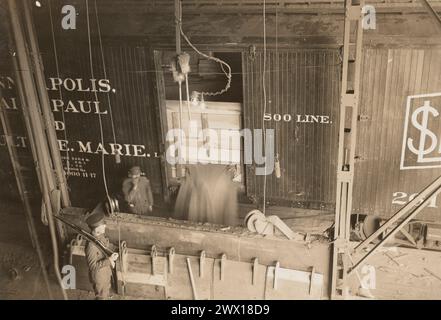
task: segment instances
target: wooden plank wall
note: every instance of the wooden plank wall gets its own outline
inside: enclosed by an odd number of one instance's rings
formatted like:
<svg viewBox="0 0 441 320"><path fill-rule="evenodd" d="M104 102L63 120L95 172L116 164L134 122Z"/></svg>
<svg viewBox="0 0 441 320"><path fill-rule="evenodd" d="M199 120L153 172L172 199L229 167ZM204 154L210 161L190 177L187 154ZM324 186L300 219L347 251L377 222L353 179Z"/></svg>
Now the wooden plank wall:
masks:
<svg viewBox="0 0 441 320"><path fill-rule="evenodd" d="M160 200L162 193L162 183L159 150L156 104L153 99L151 70L149 49L146 45L135 43L104 43L104 58L106 65L107 78L112 89L109 93L97 92L101 112L108 111L101 118L106 152L111 153L110 143L123 144L121 163L117 163L114 156L105 154L104 162L109 193L120 191L122 180L127 174L128 169L133 165L140 165L147 177L151 180L153 191ZM68 184L71 190L72 204L86 207L93 206L105 196L101 153L98 149L101 142L99 114L75 112L70 109L64 116L66 129L57 131L59 140L69 140L70 167L81 167L88 176L71 175L68 179ZM91 87L91 73L89 59L88 44L69 41L59 37L58 42L58 61L60 68L60 78L81 79L84 88ZM48 42L41 42L45 71L49 89L51 85L49 78L57 77L52 47ZM66 107L70 100L78 110L80 101L95 101L94 92L69 91L62 87L62 98ZM105 79L101 56L97 40L95 38L92 46L94 75L94 79ZM60 99L60 93L56 90L49 90L50 99ZM90 142L92 153L81 151L80 142L84 145ZM63 121L63 112L57 111L53 113L55 120ZM135 145L141 146L137 155L135 155ZM112 130L112 118L114 127L115 139ZM125 145L129 145L129 152L125 150ZM62 156L66 157L67 153L62 150ZM79 163L75 164L76 158L80 158ZM66 171L68 166L64 160Z"/></svg>
<svg viewBox="0 0 441 320"><path fill-rule="evenodd" d="M407 96L441 92L441 76L439 72L441 65L441 49L379 49L369 48L364 51L364 57L360 114L364 118L359 123L356 155L359 159L356 163L354 191L354 212L364 214L375 214L385 217L389 217L403 205L408 202L411 195L420 191L440 175L440 168L400 170L400 163L403 144L403 135L406 112ZM425 210L423 214L418 217L432 220L440 218L439 199L435 204ZM429 114L429 128L437 138L439 147L441 132L439 117ZM428 99L417 99L412 105L412 111L423 104L424 100L430 100L431 105L440 112L441 108L441 97L435 97ZM413 143L418 147L420 131L410 126L408 137L412 137L417 142ZM415 164L416 160L407 153L406 158L406 165ZM431 139L427 138L425 149L429 147ZM423 119L419 114L416 120L420 123Z"/></svg>
<svg viewBox="0 0 441 320"><path fill-rule="evenodd" d="M332 208L334 201L338 119L339 81L340 62L338 50L316 49L296 49L281 51L272 49L267 52L266 73L267 106L266 113L272 115L272 120L265 122L265 128L275 130L276 153L280 154L281 176L278 180L274 174L267 177L267 199L274 203L282 203L298 207L317 208ZM244 54L244 128L261 129L264 113L263 92L262 87L263 55L260 50L255 57ZM255 167L248 165L246 173L248 196L259 198L263 193L263 176L255 176ZM318 115L328 117L329 123L311 123L303 122L306 115ZM282 116L282 120L278 121L277 114Z"/></svg>

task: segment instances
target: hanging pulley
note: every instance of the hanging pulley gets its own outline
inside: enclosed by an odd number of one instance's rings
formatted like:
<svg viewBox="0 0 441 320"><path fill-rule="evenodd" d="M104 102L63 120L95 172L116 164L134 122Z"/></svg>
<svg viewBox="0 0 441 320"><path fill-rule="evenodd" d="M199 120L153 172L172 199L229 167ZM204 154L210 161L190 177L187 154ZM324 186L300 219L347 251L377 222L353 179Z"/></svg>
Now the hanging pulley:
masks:
<svg viewBox="0 0 441 320"><path fill-rule="evenodd" d="M181 83L185 81L186 77L190 71L190 55L187 53L184 52L177 54L173 60L171 62L171 70L173 74L173 78L175 82Z"/></svg>
<svg viewBox="0 0 441 320"><path fill-rule="evenodd" d="M107 198L104 205L105 205L106 213L108 214L112 214L120 211L119 204L118 200L116 198L109 196L107 196Z"/></svg>

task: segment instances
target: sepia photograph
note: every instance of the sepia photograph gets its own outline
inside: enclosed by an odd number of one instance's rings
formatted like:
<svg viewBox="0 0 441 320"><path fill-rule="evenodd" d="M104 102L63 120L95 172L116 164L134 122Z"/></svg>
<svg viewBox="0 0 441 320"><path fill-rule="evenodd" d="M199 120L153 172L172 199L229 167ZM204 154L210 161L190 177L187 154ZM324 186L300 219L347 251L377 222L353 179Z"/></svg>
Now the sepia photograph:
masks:
<svg viewBox="0 0 441 320"><path fill-rule="evenodd" d="M441 0L0 0L0 300L141 300L153 309L156 302L165 319L249 317L281 318L281 300L316 301L441 300Z"/></svg>

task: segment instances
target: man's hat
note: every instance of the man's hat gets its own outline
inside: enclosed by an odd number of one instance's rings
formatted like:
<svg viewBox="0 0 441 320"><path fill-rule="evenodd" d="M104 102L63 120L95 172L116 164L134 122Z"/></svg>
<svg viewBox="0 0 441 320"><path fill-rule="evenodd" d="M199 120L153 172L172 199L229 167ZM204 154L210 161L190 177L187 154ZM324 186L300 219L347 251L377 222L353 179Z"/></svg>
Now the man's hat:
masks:
<svg viewBox="0 0 441 320"><path fill-rule="evenodd" d="M132 175L141 175L141 168L138 166L134 166L129 170L129 174Z"/></svg>
<svg viewBox="0 0 441 320"><path fill-rule="evenodd" d="M105 224L104 217L105 219L105 217L104 213L93 213L93 214L89 216L86 220L86 222L90 229L92 229L96 228L101 225Z"/></svg>

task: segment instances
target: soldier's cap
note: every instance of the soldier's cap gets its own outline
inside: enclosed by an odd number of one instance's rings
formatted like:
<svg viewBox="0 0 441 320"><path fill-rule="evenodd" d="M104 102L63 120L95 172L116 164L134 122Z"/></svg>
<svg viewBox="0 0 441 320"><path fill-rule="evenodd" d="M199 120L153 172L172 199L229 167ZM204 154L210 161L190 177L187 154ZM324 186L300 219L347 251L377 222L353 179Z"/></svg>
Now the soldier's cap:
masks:
<svg viewBox="0 0 441 320"><path fill-rule="evenodd" d="M93 214L89 216L86 220L86 222L90 229L92 229L96 228L101 225L104 225L105 223L105 219L104 221L105 216L104 213L93 213Z"/></svg>
<svg viewBox="0 0 441 320"><path fill-rule="evenodd" d="M132 166L134 167L130 168L129 173L130 175L135 176L141 175L141 168L138 166Z"/></svg>

